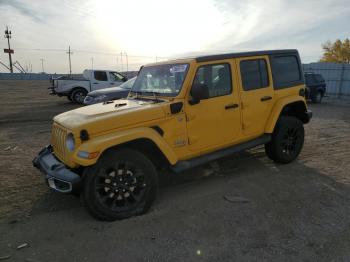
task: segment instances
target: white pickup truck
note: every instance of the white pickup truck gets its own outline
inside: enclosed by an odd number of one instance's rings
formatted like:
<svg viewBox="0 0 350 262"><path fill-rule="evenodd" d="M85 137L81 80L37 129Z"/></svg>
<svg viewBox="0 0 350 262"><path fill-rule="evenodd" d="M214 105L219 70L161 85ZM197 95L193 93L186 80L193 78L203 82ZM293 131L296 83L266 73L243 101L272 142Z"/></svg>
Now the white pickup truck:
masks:
<svg viewBox="0 0 350 262"><path fill-rule="evenodd" d="M105 70L84 70L83 77L79 78L63 77L53 78L50 80L51 84L50 88L52 95L65 96L71 101L77 103L82 104L87 93L96 90L105 88L118 86L127 80L127 78L118 72Z"/></svg>

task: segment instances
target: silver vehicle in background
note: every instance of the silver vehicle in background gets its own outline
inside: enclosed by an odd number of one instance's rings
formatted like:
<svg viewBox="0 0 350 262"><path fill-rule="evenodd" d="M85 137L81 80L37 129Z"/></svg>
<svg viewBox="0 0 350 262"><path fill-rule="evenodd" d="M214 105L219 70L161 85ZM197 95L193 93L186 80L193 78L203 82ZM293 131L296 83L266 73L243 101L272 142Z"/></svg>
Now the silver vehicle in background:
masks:
<svg viewBox="0 0 350 262"><path fill-rule="evenodd" d="M127 97L136 79L136 77L134 77L119 86L115 87L102 89L94 91L91 92L87 94L84 100L84 105L89 105L107 101L114 100Z"/></svg>
<svg viewBox="0 0 350 262"><path fill-rule="evenodd" d="M105 70L84 70L83 76L78 78L66 77L51 78L51 85L49 88L52 95L65 96L71 101L77 103L82 104L86 96L89 92L110 87L118 86L127 81L127 78L118 72Z"/></svg>

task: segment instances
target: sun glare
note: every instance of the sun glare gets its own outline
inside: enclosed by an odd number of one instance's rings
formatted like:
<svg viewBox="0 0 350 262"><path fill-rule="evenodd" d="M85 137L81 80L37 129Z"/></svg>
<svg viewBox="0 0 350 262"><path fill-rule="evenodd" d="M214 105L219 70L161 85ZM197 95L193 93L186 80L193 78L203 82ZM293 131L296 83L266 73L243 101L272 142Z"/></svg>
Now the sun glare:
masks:
<svg viewBox="0 0 350 262"><path fill-rule="evenodd" d="M223 18L210 0L194 1L181 0L173 1L152 0L148 1L116 1L110 0L102 1L96 0L94 3L98 21L96 31L103 36L104 41L110 41L110 46L133 53L152 55L169 55L192 51L202 51L208 46L222 38L222 30Z"/></svg>

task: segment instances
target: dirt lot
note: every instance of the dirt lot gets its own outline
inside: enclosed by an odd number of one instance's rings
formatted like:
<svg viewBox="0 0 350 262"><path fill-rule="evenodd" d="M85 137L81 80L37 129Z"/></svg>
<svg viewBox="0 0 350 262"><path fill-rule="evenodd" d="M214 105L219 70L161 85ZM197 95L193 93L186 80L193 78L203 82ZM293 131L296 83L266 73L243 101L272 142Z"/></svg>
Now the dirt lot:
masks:
<svg viewBox="0 0 350 262"><path fill-rule="evenodd" d="M31 165L31 160L43 146L49 143L51 119L56 114L74 108L66 99L48 96L47 81L0 81L0 89L2 96L0 116L0 257L11 261L203 261L350 261L350 100L339 100L327 98L321 105L311 105L314 115L312 123L306 126L306 141L304 149L297 162L287 165L276 165L267 158L261 148L250 150L177 175L164 177L158 198L152 209L146 215L112 223L99 222L90 217L85 211L77 197L49 192L41 176ZM29 244L20 250L16 248L23 243Z"/></svg>

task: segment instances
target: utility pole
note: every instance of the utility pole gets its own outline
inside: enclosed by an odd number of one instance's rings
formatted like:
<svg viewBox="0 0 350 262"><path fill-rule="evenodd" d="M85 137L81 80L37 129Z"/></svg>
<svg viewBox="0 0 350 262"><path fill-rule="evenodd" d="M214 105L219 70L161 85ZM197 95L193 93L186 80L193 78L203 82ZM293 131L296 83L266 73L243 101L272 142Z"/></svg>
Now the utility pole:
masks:
<svg viewBox="0 0 350 262"><path fill-rule="evenodd" d="M13 67L11 54L15 53L13 52L15 51L11 49L10 45L11 31L9 31L8 26L6 26L5 35L4 37L7 38L8 44L8 49L4 49L4 52L9 54L9 58L10 72L13 73Z"/></svg>
<svg viewBox="0 0 350 262"><path fill-rule="evenodd" d="M71 75L72 72L71 67L71 54L73 54L73 51L72 53L69 45L69 51L67 53L69 56L69 73L70 71L69 75Z"/></svg>
<svg viewBox="0 0 350 262"><path fill-rule="evenodd" d="M44 70L44 61L46 61L42 58L39 60L41 60L42 70L42 72L46 72Z"/></svg>
<svg viewBox="0 0 350 262"><path fill-rule="evenodd" d="M120 53L121 59L121 70L123 73L123 53L122 52Z"/></svg>
<svg viewBox="0 0 350 262"><path fill-rule="evenodd" d="M93 57L91 57L91 68L93 71L93 67L94 61Z"/></svg>
<svg viewBox="0 0 350 262"><path fill-rule="evenodd" d="M128 72L128 56L126 52L124 52L124 53L126 57L126 72Z"/></svg>

